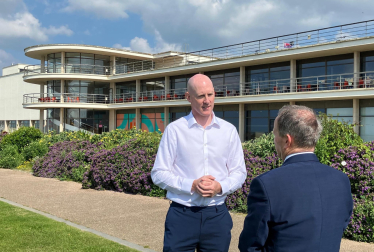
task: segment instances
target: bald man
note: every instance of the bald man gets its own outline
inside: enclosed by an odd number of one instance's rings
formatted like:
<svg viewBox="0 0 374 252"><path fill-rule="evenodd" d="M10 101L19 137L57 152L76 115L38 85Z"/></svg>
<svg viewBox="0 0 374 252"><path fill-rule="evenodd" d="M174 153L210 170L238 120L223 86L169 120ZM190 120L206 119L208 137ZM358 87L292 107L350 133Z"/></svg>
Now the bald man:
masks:
<svg viewBox="0 0 374 252"><path fill-rule="evenodd" d="M160 187L167 190L167 198L172 201L166 217L164 240L164 251L217 251L228 251L231 238L232 220L225 204L225 199L227 195L232 193L242 186L246 177L246 171L241 143L236 128L231 124L215 116L213 111L215 94L212 82L206 75L196 74L188 80L186 98L191 104L191 110L190 114L171 123L167 126L162 137L153 169L151 173L153 182Z"/></svg>

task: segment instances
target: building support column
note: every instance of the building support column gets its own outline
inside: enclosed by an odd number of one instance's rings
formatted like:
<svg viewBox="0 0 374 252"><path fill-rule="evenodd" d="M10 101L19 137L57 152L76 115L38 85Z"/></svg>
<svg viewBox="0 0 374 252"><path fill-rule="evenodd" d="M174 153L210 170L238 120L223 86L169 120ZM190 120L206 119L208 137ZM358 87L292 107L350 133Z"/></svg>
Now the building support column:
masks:
<svg viewBox="0 0 374 252"><path fill-rule="evenodd" d="M239 133L240 141L243 142L245 141L245 107L243 103L239 104Z"/></svg>
<svg viewBox="0 0 374 252"><path fill-rule="evenodd" d="M291 101L290 100L289 105L295 105L295 101Z"/></svg>
<svg viewBox="0 0 374 252"><path fill-rule="evenodd" d="M355 51L354 54L354 88L357 88L358 86L359 79L360 75L359 72L360 74L360 52Z"/></svg>
<svg viewBox="0 0 374 252"><path fill-rule="evenodd" d="M240 96L243 95L243 91L245 87L245 66L241 66L240 69L240 88L239 93L240 91Z"/></svg>
<svg viewBox="0 0 374 252"><path fill-rule="evenodd" d="M170 76L165 76L165 95L164 93L165 101L168 93L169 95L170 89ZM165 126L166 128L166 125Z"/></svg>
<svg viewBox="0 0 374 252"><path fill-rule="evenodd" d="M40 131L44 133L44 109L42 109L40 110L39 123L39 127Z"/></svg>
<svg viewBox="0 0 374 252"><path fill-rule="evenodd" d="M43 55L41 58L41 65L40 63L41 67L41 73L45 73L46 72L45 69L45 58Z"/></svg>
<svg viewBox="0 0 374 252"><path fill-rule="evenodd" d="M63 103L64 103L64 99L65 87L65 80L61 80L61 93L60 102Z"/></svg>
<svg viewBox="0 0 374 252"><path fill-rule="evenodd" d="M138 103L140 94L141 88L141 81L142 80L138 79L136 81L136 100Z"/></svg>
<svg viewBox="0 0 374 252"><path fill-rule="evenodd" d="M165 130L167 126L170 122L169 121L169 107L164 107L164 128Z"/></svg>
<svg viewBox="0 0 374 252"><path fill-rule="evenodd" d="M297 78L296 71L296 60L294 59L293 58L290 62L290 92L296 92L297 81L296 78Z"/></svg>
<svg viewBox="0 0 374 252"><path fill-rule="evenodd" d="M9 132L8 123L8 121L7 120L3 121L5 122L4 129L4 131Z"/></svg>
<svg viewBox="0 0 374 252"><path fill-rule="evenodd" d="M115 56L111 56L110 58L111 64L111 74L114 75L116 74L116 58Z"/></svg>
<svg viewBox="0 0 374 252"><path fill-rule="evenodd" d="M40 96L41 98L44 97L45 87L44 86L46 85L42 84L40 86Z"/></svg>
<svg viewBox="0 0 374 252"><path fill-rule="evenodd" d="M110 111L109 109L109 131L115 130L116 128L116 111L115 109L111 109Z"/></svg>
<svg viewBox="0 0 374 252"><path fill-rule="evenodd" d="M19 120L16 120L16 129L17 131L20 127L19 124Z"/></svg>
<svg viewBox="0 0 374 252"><path fill-rule="evenodd" d="M65 73L65 52L61 52L61 73Z"/></svg>
<svg viewBox="0 0 374 252"><path fill-rule="evenodd" d="M358 134L359 134L359 110L360 112L359 103L359 99L353 99L353 116L354 132Z"/></svg>
<svg viewBox="0 0 374 252"><path fill-rule="evenodd" d="M109 94L109 99L110 103L114 103L115 99L117 98L116 95L116 83L114 82L110 82L110 90L111 90Z"/></svg>
<svg viewBox="0 0 374 252"><path fill-rule="evenodd" d="M63 132L64 130L64 123L65 119L64 116L65 112L64 114L65 109L64 108L60 108L60 119L59 132Z"/></svg>
<svg viewBox="0 0 374 252"><path fill-rule="evenodd" d="M136 108L136 129L141 129L141 119L140 108Z"/></svg>

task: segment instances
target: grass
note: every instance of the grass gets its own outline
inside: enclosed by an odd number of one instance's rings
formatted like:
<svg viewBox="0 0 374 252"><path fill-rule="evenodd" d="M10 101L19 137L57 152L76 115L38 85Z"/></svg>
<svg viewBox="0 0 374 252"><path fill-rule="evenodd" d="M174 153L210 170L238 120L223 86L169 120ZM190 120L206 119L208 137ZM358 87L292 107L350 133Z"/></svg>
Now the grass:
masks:
<svg viewBox="0 0 374 252"><path fill-rule="evenodd" d="M136 252L137 250L132 249L90 233L79 230L66 224L55 221L43 216L8 204L0 201L0 247L2 252L7 252L28 251L32 252L47 251L84 251L88 252L105 251L115 251Z"/></svg>

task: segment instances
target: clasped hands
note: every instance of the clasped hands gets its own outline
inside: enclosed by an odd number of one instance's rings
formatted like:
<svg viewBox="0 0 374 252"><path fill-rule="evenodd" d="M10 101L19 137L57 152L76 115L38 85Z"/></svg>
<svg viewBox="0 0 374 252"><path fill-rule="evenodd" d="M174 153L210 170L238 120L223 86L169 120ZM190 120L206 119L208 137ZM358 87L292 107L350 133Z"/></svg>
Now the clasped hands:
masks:
<svg viewBox="0 0 374 252"><path fill-rule="evenodd" d="M210 175L207 175L195 180L194 179L191 190L192 192L196 192L202 196L203 197L213 197L217 194L222 192L222 188L219 182L216 181L214 177Z"/></svg>

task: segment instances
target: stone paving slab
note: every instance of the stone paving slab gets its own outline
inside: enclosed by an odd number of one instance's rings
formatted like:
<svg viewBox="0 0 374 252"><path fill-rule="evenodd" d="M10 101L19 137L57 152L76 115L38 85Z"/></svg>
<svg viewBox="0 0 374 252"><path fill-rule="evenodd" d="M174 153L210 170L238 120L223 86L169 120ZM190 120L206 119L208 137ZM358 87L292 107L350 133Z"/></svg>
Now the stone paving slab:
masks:
<svg viewBox="0 0 374 252"><path fill-rule="evenodd" d="M165 216L169 206L168 200L137 195L133 195L109 191L98 191L90 189L81 189L81 184L67 181L60 181L56 179L51 179L34 177L29 173L16 170L0 169L0 197L43 212L50 214L69 221L130 242L158 251L162 251L163 236ZM237 252L238 238L241 232L245 215L243 214L231 214L234 224L232 232L232 240L230 248L230 252ZM360 243L346 240L342 240L341 252L370 252L374 251L374 244Z"/></svg>

